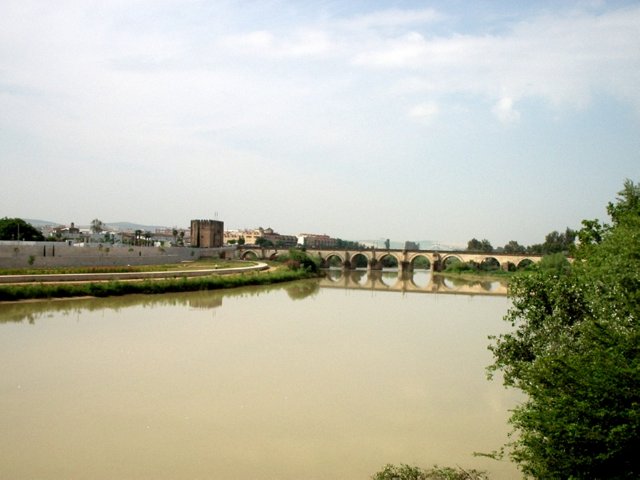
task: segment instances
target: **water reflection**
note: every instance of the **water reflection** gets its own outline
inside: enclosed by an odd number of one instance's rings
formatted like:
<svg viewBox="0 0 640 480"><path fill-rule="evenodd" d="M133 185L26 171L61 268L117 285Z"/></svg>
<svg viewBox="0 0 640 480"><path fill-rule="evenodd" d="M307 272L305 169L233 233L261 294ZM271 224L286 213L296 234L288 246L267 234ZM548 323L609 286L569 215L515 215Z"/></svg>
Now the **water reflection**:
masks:
<svg viewBox="0 0 640 480"><path fill-rule="evenodd" d="M164 306L184 306L194 309L213 309L221 307L223 303L223 298L233 298L252 297L266 295L273 291L285 291L291 300L300 300L318 293L320 287L317 280L312 279L278 285L255 287L246 287L233 289L180 293L170 293L158 295L131 295L96 298L63 299L46 301L0 303L0 323L17 322L26 321L33 324L38 318L49 317L56 312L66 315L72 315L87 311L111 310L117 312L131 307L154 308Z"/></svg>
<svg viewBox="0 0 640 480"><path fill-rule="evenodd" d="M25 321L32 323L44 316L50 316L54 311L66 314L76 314L83 311L97 311L107 309L117 311L131 307L155 308L161 306L185 306L195 309L214 309L222 306L224 297L248 297L264 295L277 290L284 290L291 300L301 300L317 294L321 288L332 288L406 292L419 293L454 293L472 295L507 295L507 284L499 281L471 281L455 277L432 275L429 271L421 270L402 274L395 269L376 271L361 269L348 271L330 269L325 272L325 277L319 280L314 279L258 288L254 287L185 293L171 293L159 295L131 295L101 298L88 298L48 301L5 303L0 303L0 323Z"/></svg>
<svg viewBox="0 0 640 480"><path fill-rule="evenodd" d="M373 290L424 293L459 293L471 295L507 295L507 283L503 281L491 280L470 280L457 277L450 277L438 274L434 275L428 270L417 270L413 272L400 272L396 269L370 270L356 270L348 271L332 269L327 271L327 275L320 282L320 287L333 288L362 289Z"/></svg>

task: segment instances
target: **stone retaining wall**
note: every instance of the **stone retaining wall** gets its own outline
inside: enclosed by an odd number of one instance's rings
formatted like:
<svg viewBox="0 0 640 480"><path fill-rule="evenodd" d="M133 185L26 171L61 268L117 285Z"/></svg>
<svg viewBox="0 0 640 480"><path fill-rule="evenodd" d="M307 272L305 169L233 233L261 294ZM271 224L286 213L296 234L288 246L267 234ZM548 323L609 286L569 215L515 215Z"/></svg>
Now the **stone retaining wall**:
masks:
<svg viewBox="0 0 640 480"><path fill-rule="evenodd" d="M169 247L115 246L107 244L94 244L83 246L75 246L62 242L0 242L0 268L38 268L145 265L155 265L177 263L196 260L204 257L223 258L235 258L236 247L208 248Z"/></svg>

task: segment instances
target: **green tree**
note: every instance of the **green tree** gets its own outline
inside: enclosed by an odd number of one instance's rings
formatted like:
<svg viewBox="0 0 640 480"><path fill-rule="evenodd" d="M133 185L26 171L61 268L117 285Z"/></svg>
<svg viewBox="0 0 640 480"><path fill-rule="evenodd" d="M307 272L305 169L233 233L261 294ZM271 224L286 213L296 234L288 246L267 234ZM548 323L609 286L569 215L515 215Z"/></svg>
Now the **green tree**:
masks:
<svg viewBox="0 0 640 480"><path fill-rule="evenodd" d="M511 240L503 247L504 253L511 254L522 254L526 252L526 247L525 247L521 245L516 241L515 240Z"/></svg>
<svg viewBox="0 0 640 480"><path fill-rule="evenodd" d="M610 228L605 224L601 224L598 219L590 220L586 220L586 219L581 221L583 228L576 235L581 246L587 245L598 244L602 241L606 231Z"/></svg>
<svg viewBox="0 0 640 480"><path fill-rule="evenodd" d="M312 257L302 250L298 249L290 249L287 254L281 255L278 258L279 261L283 261L289 269L294 270L304 269L311 273L316 273L320 271L321 261L319 257Z"/></svg>
<svg viewBox="0 0 640 480"><path fill-rule="evenodd" d="M501 371L505 385L522 390L527 396L527 400L515 409L510 420L517 434L511 446L511 454L524 473L535 478L553 479L640 478L640 458L637 454L637 446L640 442L640 200L640 191L635 185L627 183L616 204L609 204L613 226L602 234L601 242L578 247L576 260L570 269L538 269L534 274L516 277L510 285L511 307L506 317L516 330L495 338L490 348L495 356L490 372Z"/></svg>
<svg viewBox="0 0 640 480"><path fill-rule="evenodd" d="M545 241L543 245L543 254L564 253L569 254L573 249L574 243L577 236L577 232L569 228L568 227L564 233L560 233L556 231L551 232L545 237Z"/></svg>
<svg viewBox="0 0 640 480"><path fill-rule="evenodd" d="M558 274L562 274L569 273L571 266L569 261L566 256L562 253L556 253L543 256L538 265L539 270L544 270L548 272Z"/></svg>
<svg viewBox="0 0 640 480"><path fill-rule="evenodd" d="M607 205L607 211L613 222L614 226L621 222L629 215L635 215L640 209L640 184L635 184L630 179L626 179L623 185L623 189L618 194L617 200L615 203L611 202Z"/></svg>
<svg viewBox="0 0 640 480"><path fill-rule="evenodd" d="M9 218L5 217L0 220L0 240L14 240L37 241L43 241L44 237L40 230L39 230L29 223L19 218Z"/></svg>
<svg viewBox="0 0 640 480"><path fill-rule="evenodd" d="M96 218L91 221L90 229L92 233L101 233L104 229L104 223L100 220Z"/></svg>
<svg viewBox="0 0 640 480"><path fill-rule="evenodd" d="M484 252L488 253L493 251L493 248L491 244L486 238L481 241L474 238L468 242L467 246L467 250L470 251L480 252Z"/></svg>
<svg viewBox="0 0 640 480"><path fill-rule="evenodd" d="M270 240L264 237L260 237L256 239L255 244L263 248L269 248L274 246L273 242Z"/></svg>

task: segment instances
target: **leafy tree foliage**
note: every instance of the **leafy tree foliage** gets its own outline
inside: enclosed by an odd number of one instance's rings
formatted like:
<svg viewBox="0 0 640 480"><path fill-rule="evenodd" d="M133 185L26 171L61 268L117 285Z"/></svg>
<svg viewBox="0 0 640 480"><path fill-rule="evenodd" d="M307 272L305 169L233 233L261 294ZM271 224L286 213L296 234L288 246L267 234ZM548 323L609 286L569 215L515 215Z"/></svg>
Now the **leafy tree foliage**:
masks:
<svg viewBox="0 0 640 480"><path fill-rule="evenodd" d="M527 253L542 255L558 253L570 254L573 253L575 241L579 233L567 227L564 233L560 233L557 231L553 231L546 235L544 243L531 245L527 248Z"/></svg>
<svg viewBox="0 0 640 480"><path fill-rule="evenodd" d="M538 265L538 268L542 270L560 275L561 274L569 273L571 266L566 256L562 253L556 253L543 256Z"/></svg>
<svg viewBox="0 0 640 480"><path fill-rule="evenodd" d="M495 339L490 347L495 358L489 372L502 371L504 384L527 393L527 400L514 410L511 420L517 434L510 453L525 474L538 478L551 479L640 478L640 457L636 454L640 441L640 189L628 180L616 203L608 207L614 225L599 230L600 240L593 236L593 223L583 224L590 231L578 233L592 237L592 242L580 245L576 252L576 260L571 268L540 268L534 274L518 277L510 284L511 308L506 318L516 329Z"/></svg>
<svg viewBox="0 0 640 480"><path fill-rule="evenodd" d="M356 249L360 250L364 247L358 242L354 241L345 240L338 238L337 240L336 238L336 243L335 247L338 249Z"/></svg>
<svg viewBox="0 0 640 480"><path fill-rule="evenodd" d="M255 244L263 248L269 248L274 246L273 242L270 240L264 237L260 237L255 240Z"/></svg>
<svg viewBox="0 0 640 480"><path fill-rule="evenodd" d="M516 241L515 240L511 240L505 245L503 249L504 253L511 254L522 254L526 252L526 247L521 245Z"/></svg>
<svg viewBox="0 0 640 480"><path fill-rule="evenodd" d="M0 240L14 240L37 241L43 241L44 237L40 230L39 230L32 225L19 218L9 218L5 217L0 220Z"/></svg>
<svg viewBox="0 0 640 480"><path fill-rule="evenodd" d="M91 223L90 228L93 234L94 233L101 233L104 229L105 225L102 221L96 218L91 221Z"/></svg>
<svg viewBox="0 0 640 480"><path fill-rule="evenodd" d="M487 252L492 252L493 248L491 244L486 238L481 241L474 238L468 242L467 249L468 251Z"/></svg>
<svg viewBox="0 0 640 480"><path fill-rule="evenodd" d="M372 480L480 480L485 479L484 473L476 470L465 470L461 468L441 467L435 466L429 469L424 469L419 467L404 464L396 465L389 464L384 466L381 470L372 476Z"/></svg>
<svg viewBox="0 0 640 480"><path fill-rule="evenodd" d="M296 249L290 249L288 253L278 256L278 261L281 261L285 263L289 269L294 270L304 269L310 273L319 273L321 261L319 257L312 257L302 250Z"/></svg>

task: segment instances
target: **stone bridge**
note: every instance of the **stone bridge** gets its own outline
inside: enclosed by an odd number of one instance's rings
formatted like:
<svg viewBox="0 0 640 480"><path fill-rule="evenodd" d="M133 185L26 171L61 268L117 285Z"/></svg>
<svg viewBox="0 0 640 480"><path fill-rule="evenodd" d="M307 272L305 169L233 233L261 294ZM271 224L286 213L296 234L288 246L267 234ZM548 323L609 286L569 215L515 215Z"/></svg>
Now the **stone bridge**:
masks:
<svg viewBox="0 0 640 480"><path fill-rule="evenodd" d="M339 266L346 270L365 267L369 270L381 270L388 256L395 260L400 271L413 271L415 264L425 265L432 271L442 271L450 262L457 261L481 264L488 262L505 270L522 267L530 263L538 263L543 256L537 255L520 255L489 252L413 250L385 249L342 250L335 249L306 249L306 253L320 258L325 269L331 266ZM274 259L277 255L287 253L289 249L261 248L243 246L239 250L240 257L247 260Z"/></svg>

